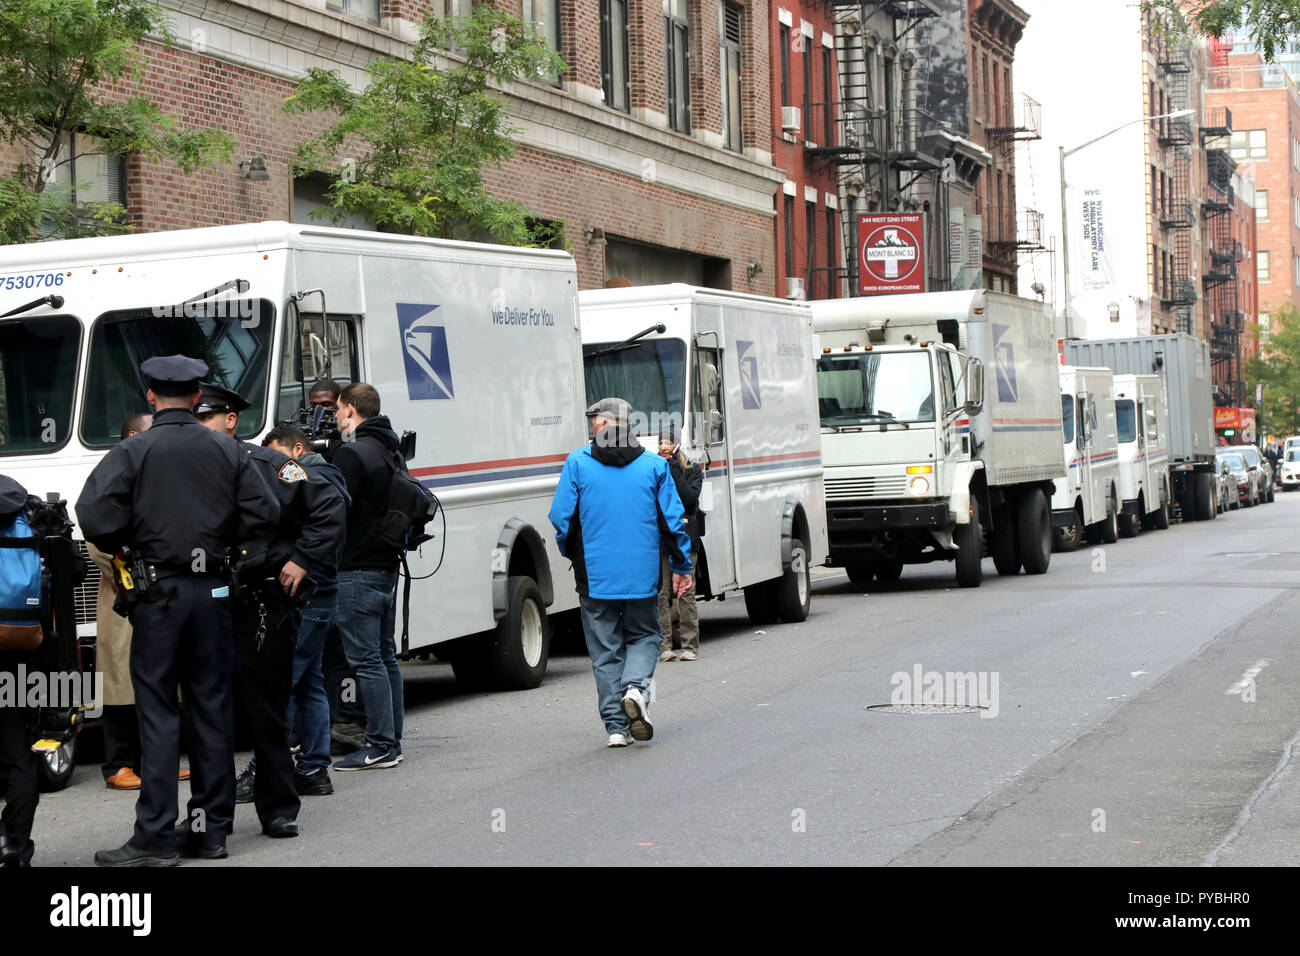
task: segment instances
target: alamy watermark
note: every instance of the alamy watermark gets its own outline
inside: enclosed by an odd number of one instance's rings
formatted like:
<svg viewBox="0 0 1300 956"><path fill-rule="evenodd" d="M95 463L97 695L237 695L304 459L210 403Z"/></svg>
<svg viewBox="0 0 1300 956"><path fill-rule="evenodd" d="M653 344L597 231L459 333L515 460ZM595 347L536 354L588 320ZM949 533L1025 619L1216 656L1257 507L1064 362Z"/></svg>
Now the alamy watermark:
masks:
<svg viewBox="0 0 1300 956"><path fill-rule="evenodd" d="M949 706L980 708L981 718L993 718L999 714L999 672L949 672L924 671L920 663L914 665L911 672L899 671L891 675L891 706Z"/></svg>
<svg viewBox="0 0 1300 956"><path fill-rule="evenodd" d="M28 670L25 664L19 664L14 671L0 671L0 708L17 708L84 709L87 717L97 718L103 715L103 674L98 672L50 672L39 670Z"/></svg>

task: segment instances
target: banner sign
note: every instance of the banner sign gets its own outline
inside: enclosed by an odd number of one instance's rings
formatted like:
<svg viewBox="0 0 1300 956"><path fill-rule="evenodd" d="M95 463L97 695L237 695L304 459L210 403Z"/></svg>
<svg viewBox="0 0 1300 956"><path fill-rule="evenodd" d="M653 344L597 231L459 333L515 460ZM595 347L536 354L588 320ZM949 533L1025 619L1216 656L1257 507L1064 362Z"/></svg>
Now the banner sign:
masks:
<svg viewBox="0 0 1300 956"><path fill-rule="evenodd" d="M860 295L925 292L926 279L923 213L892 214L888 212L859 215L859 251Z"/></svg>
<svg viewBox="0 0 1300 956"><path fill-rule="evenodd" d="M1112 273L1109 249L1106 236L1102 192L1099 188L1083 190L1080 223L1082 238L1079 262L1079 269L1082 279L1082 289L1086 291L1100 291L1110 288L1112 281Z"/></svg>

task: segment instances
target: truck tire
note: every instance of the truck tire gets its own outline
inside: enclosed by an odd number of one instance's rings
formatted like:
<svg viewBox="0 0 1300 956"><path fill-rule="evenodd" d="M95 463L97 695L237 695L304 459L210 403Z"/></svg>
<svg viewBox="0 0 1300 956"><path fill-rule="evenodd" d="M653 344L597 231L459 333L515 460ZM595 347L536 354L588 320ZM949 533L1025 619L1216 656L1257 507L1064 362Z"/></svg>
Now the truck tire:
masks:
<svg viewBox="0 0 1300 956"><path fill-rule="evenodd" d="M900 579L904 563L900 560L881 560L874 563L874 573L876 580L882 583L894 583Z"/></svg>
<svg viewBox="0 0 1300 956"><path fill-rule="evenodd" d="M1103 544L1115 544L1119 538L1117 505L1112 496L1108 501L1106 518L1098 524L1098 537Z"/></svg>
<svg viewBox="0 0 1300 956"><path fill-rule="evenodd" d="M790 567L783 574L776 589L777 598L776 602L779 618L786 623L801 623L808 617L811 603L811 583L807 544L798 537L792 540Z"/></svg>
<svg viewBox="0 0 1300 956"><path fill-rule="evenodd" d="M1141 516L1144 512L1143 498L1139 496L1135 511L1131 513L1122 511L1119 529L1120 535L1125 538L1134 538L1138 536L1141 530Z"/></svg>
<svg viewBox="0 0 1300 956"><path fill-rule="evenodd" d="M1192 491L1195 503L1194 511L1197 520L1211 520L1215 517L1214 502L1215 489L1214 484L1214 475L1205 473L1196 473L1194 477L1194 487Z"/></svg>
<svg viewBox="0 0 1300 956"><path fill-rule="evenodd" d="M1018 502L1016 520L1020 558L1026 574L1033 575L1045 573L1049 567L1051 555L1051 517L1047 499L1039 489L1030 489Z"/></svg>
<svg viewBox="0 0 1300 956"><path fill-rule="evenodd" d="M1152 525L1155 530L1168 530L1170 523L1170 503L1166 500L1161 505L1152 515Z"/></svg>
<svg viewBox="0 0 1300 956"><path fill-rule="evenodd" d="M1017 532L1015 513L1011 506L1006 505L996 510L994 517L995 524L992 530L990 543L994 565L999 575L1006 576L1017 575L1020 571L1022 562Z"/></svg>
<svg viewBox="0 0 1300 956"><path fill-rule="evenodd" d="M982 581L983 535L980 521L979 502L973 496L970 503L970 524L957 526L953 536L958 548L955 560L957 581L960 587L978 587Z"/></svg>
<svg viewBox="0 0 1300 956"><path fill-rule="evenodd" d="M779 614L774 584L780 582L780 577L772 582L761 582L744 588L744 600L747 613L751 623L758 626L771 624L777 621Z"/></svg>
<svg viewBox="0 0 1300 956"><path fill-rule="evenodd" d="M76 764L76 738L74 735L52 752L40 754L37 759L38 781L41 792L53 792L65 789L71 780Z"/></svg>
<svg viewBox="0 0 1300 956"><path fill-rule="evenodd" d="M1082 524L1078 518L1076 511L1074 521L1068 526L1054 529L1054 538L1053 545L1055 551L1070 552L1076 550L1084 540L1084 532Z"/></svg>
<svg viewBox="0 0 1300 956"><path fill-rule="evenodd" d="M874 575L874 564L870 562L853 562L845 564L845 570L851 583L866 584L872 582Z"/></svg>
<svg viewBox="0 0 1300 956"><path fill-rule="evenodd" d="M493 674L500 685L507 689L533 689L541 684L547 668L550 644L550 628L543 595L532 577L515 575L508 578L506 612L499 621L492 637L490 658Z"/></svg>

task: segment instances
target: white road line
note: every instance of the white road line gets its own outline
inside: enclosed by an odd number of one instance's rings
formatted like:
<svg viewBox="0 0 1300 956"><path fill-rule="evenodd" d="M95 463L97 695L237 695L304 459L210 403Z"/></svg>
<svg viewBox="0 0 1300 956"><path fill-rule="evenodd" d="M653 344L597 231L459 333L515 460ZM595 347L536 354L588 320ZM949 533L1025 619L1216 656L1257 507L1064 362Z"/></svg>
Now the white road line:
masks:
<svg viewBox="0 0 1300 956"><path fill-rule="evenodd" d="M1264 659L1257 662L1244 672L1241 678L1228 689L1224 694L1231 695L1237 695L1242 693L1244 689L1250 685L1254 679L1271 661Z"/></svg>

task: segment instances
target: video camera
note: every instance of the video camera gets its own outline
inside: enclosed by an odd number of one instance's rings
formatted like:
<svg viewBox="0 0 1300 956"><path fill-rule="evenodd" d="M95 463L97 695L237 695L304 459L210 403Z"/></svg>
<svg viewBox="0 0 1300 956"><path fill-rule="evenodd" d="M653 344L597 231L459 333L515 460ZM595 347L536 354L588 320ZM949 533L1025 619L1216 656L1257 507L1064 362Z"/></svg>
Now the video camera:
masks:
<svg viewBox="0 0 1300 956"><path fill-rule="evenodd" d="M330 445L341 438L334 410L321 406L314 406L310 408L301 407L290 422L300 428L309 436L313 450L325 454Z"/></svg>

